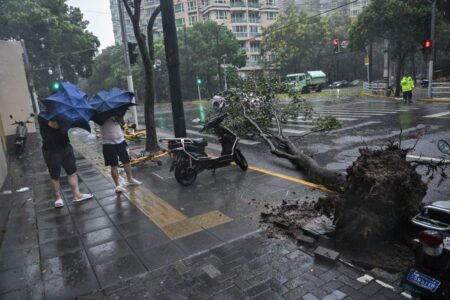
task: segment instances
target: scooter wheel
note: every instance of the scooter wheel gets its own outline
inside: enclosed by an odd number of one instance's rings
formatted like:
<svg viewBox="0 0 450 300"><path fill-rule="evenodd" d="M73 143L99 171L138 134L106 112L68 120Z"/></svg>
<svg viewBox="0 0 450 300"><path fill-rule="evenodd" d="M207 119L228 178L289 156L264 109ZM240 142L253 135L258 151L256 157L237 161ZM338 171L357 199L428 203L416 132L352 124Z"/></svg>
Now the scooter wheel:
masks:
<svg viewBox="0 0 450 300"><path fill-rule="evenodd" d="M196 170L190 167L188 163L181 163L180 165L179 163L175 169L174 173L176 181L182 185L187 186L193 184L196 179L197 174Z"/></svg>
<svg viewBox="0 0 450 300"><path fill-rule="evenodd" d="M238 166L244 171L246 171L248 168L248 164L245 158L241 152L240 149L235 149L234 158L235 161Z"/></svg>

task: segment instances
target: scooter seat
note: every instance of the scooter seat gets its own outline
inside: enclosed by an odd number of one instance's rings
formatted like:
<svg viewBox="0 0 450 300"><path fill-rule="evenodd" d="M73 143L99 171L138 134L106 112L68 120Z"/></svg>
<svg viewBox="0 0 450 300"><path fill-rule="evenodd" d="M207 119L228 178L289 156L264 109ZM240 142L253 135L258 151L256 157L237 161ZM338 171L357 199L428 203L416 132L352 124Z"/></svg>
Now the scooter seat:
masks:
<svg viewBox="0 0 450 300"><path fill-rule="evenodd" d="M192 139L194 145L199 146L207 146L208 143L206 139L204 138L195 138L197 139Z"/></svg>

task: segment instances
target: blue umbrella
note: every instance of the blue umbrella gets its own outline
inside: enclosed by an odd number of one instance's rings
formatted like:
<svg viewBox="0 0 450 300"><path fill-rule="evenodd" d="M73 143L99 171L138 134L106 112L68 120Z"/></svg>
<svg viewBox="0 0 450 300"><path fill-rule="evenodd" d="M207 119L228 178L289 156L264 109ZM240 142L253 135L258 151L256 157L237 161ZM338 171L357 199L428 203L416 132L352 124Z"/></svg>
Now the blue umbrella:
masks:
<svg viewBox="0 0 450 300"><path fill-rule="evenodd" d="M94 121L100 125L103 125L104 122L111 117L115 116L119 116L123 117L129 107L135 105L132 101L134 94L131 92L124 91L118 88L113 88L109 91L100 91L90 99L90 104L94 107L96 112L92 119Z"/></svg>
<svg viewBox="0 0 450 300"><path fill-rule="evenodd" d="M84 129L90 132L89 122L91 119L95 112L94 108L88 103L86 94L80 90L74 85L68 82L62 82L61 87L57 92L40 101L46 106L47 111L40 115L45 119L58 121L60 127L63 132L67 132L70 128L79 127Z"/></svg>

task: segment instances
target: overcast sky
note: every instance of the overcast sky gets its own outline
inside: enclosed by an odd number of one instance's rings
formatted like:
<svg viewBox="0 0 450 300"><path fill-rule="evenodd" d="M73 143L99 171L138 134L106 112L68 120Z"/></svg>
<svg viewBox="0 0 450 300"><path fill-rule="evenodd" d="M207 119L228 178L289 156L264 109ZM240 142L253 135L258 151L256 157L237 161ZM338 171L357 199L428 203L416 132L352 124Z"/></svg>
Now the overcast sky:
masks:
<svg viewBox="0 0 450 300"><path fill-rule="evenodd" d="M67 4L75 7L79 7L84 16L84 20L85 19L89 21L88 30L98 37L101 44L99 49L103 49L109 46L114 45L114 38L110 7L110 0L67 0Z"/></svg>

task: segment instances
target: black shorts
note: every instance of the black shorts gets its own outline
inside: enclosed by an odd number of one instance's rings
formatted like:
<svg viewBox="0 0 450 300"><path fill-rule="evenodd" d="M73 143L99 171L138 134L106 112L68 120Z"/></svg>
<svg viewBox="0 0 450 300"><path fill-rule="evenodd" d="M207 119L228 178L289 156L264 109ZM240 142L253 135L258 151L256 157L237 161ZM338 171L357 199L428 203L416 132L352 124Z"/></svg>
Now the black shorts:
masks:
<svg viewBox="0 0 450 300"><path fill-rule="evenodd" d="M77 171L76 166L76 162L74 154L72 147L69 145L63 148L59 148L52 150L48 150L42 149L44 160L47 166L49 172L52 179L57 180L60 178L61 168L62 166L69 177Z"/></svg>
<svg viewBox="0 0 450 300"><path fill-rule="evenodd" d="M128 163L130 162L130 158L128 154L127 148L127 144L124 140L122 143L118 144L103 144L103 154L106 166L118 166L119 162L119 160L124 164Z"/></svg>

